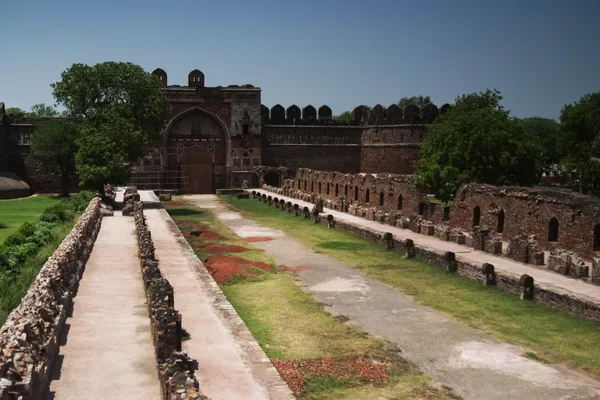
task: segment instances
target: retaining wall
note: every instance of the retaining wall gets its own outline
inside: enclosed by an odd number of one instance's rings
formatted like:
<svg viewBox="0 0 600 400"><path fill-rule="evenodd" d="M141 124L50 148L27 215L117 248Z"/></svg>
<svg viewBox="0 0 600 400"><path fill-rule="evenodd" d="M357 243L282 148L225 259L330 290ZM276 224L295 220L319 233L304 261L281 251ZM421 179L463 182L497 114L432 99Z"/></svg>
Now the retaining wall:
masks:
<svg viewBox="0 0 600 400"><path fill-rule="evenodd" d="M67 316L72 307L82 273L95 241L101 225L101 200L94 197L69 234L43 266L18 307L13 310L0 330L0 400L35 400L44 398L49 382L49 375L58 352L59 342Z"/></svg>

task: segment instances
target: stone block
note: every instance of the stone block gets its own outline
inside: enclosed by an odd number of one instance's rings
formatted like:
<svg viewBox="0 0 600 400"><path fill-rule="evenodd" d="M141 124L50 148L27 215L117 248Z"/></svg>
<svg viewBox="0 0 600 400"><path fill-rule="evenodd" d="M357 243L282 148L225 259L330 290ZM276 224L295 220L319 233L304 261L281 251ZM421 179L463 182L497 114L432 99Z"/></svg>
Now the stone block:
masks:
<svg viewBox="0 0 600 400"><path fill-rule="evenodd" d="M595 283L599 283L600 285L600 258L598 257L593 257L592 272L591 281Z"/></svg>

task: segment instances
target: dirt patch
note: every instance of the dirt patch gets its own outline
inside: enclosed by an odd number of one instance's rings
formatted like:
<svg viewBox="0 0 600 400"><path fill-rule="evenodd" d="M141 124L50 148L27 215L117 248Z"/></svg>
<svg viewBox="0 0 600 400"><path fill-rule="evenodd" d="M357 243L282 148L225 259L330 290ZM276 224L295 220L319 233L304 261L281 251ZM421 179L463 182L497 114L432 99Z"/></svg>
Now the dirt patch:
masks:
<svg viewBox="0 0 600 400"><path fill-rule="evenodd" d="M219 234L216 233L209 230L193 230L188 232L190 236L199 237L205 240L214 241L222 240L225 238Z"/></svg>
<svg viewBox="0 0 600 400"><path fill-rule="evenodd" d="M213 245L208 245L202 249L203 252L208 253L236 253L248 251L249 249L246 248L241 246L233 245L225 245L221 246Z"/></svg>
<svg viewBox="0 0 600 400"><path fill-rule="evenodd" d="M268 264L261 262L253 262L237 256L211 255L204 262L205 266L217 283L222 284L230 283L234 280L242 279L259 276L261 274L260 270L264 271L268 271L272 268Z"/></svg>
<svg viewBox="0 0 600 400"><path fill-rule="evenodd" d="M299 266L282 266L282 267L285 271L292 272L296 272L303 271L307 269L307 267L302 265L297 265Z"/></svg>
<svg viewBox="0 0 600 400"><path fill-rule="evenodd" d="M256 242L262 242L274 240L273 239L272 237L249 237L245 240L251 243Z"/></svg>
<svg viewBox="0 0 600 400"><path fill-rule="evenodd" d="M170 200L172 201L164 201L161 203L165 206L182 206L186 205L186 204L180 201L176 201Z"/></svg>
<svg viewBox="0 0 600 400"><path fill-rule="evenodd" d="M356 356L334 358L330 357L302 360L292 360L272 359L273 364L282 377L294 393L300 393L304 386L304 378L308 375L314 375L324 377L337 377L357 380L365 384L380 384L385 383L388 379L388 370L386 364L376 360L364 357Z"/></svg>

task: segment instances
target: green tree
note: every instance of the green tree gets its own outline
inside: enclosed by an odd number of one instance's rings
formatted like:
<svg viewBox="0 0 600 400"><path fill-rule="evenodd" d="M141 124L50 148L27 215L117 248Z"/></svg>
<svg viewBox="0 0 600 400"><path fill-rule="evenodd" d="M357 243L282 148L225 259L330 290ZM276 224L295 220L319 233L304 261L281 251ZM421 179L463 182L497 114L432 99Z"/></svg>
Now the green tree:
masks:
<svg viewBox="0 0 600 400"><path fill-rule="evenodd" d="M564 155L563 160L566 166L578 176L580 192L591 192L596 194L600 193L600 166L598 160L600 153L600 92L587 94L573 104L564 105L560 118L562 130L558 146Z"/></svg>
<svg viewBox="0 0 600 400"><path fill-rule="evenodd" d="M518 120L524 130L528 133L534 136L543 147L543 157L542 161L544 170L548 170L552 166L559 163L564 154L558 146L558 142L561 135L561 127L560 123L553 119L537 117L532 117Z"/></svg>
<svg viewBox="0 0 600 400"><path fill-rule="evenodd" d="M126 182L130 172L129 166L132 159L137 159L143 150L140 142L143 137L140 131L136 130L130 120L120 116L118 112L112 110L104 113L101 121L91 124L86 124L82 127L77 143L79 149L75 155L75 162L76 170L82 186L99 190L102 194L104 185L108 183L117 184L122 184Z"/></svg>
<svg viewBox="0 0 600 400"><path fill-rule="evenodd" d="M349 122L353 120L352 112L350 111L345 111L340 114L333 117L334 120L341 122Z"/></svg>
<svg viewBox="0 0 600 400"><path fill-rule="evenodd" d="M62 73L60 81L51 85L58 104L63 105L70 116L83 117L86 123L79 141L79 148L76 158L76 168L82 185L102 191L104 183L124 183L129 166L145 155L151 142L160 138L160 134L169 115L169 105L164 95L160 81L135 64L122 62L106 62L90 66L76 63Z"/></svg>
<svg viewBox="0 0 600 400"><path fill-rule="evenodd" d="M398 105L402 108L403 108L408 105L412 104L416 105L420 108L422 108L426 105L431 103L431 100L429 96L418 95L418 96L403 97L398 103Z"/></svg>
<svg viewBox="0 0 600 400"><path fill-rule="evenodd" d="M57 118L45 122L37 128L31 139L31 153L42 165L46 169L50 171L56 171L60 172L62 193L64 197L69 195L69 176L74 172L74 157L77 150L76 141L78 137L78 127L73 121L61 118Z"/></svg>
<svg viewBox="0 0 600 400"><path fill-rule="evenodd" d="M465 183L475 182L499 185L530 185L538 182L540 170L542 149L535 138L530 134L524 131L519 122L509 116L509 112L500 105L501 96L500 92L487 90L486 92L469 94L458 97L455 104L446 115L442 116L429 126L429 135L421 149L420 159L416 173L417 181L429 189L444 202L451 200L460 186Z"/></svg>
<svg viewBox="0 0 600 400"><path fill-rule="evenodd" d="M11 115L20 115L25 116L29 114L29 113L18 107L8 107L10 108L6 108L6 114Z"/></svg>
<svg viewBox="0 0 600 400"><path fill-rule="evenodd" d="M29 115L35 117L56 117L60 115L60 112L53 106L48 106L44 103L40 103L32 106Z"/></svg>

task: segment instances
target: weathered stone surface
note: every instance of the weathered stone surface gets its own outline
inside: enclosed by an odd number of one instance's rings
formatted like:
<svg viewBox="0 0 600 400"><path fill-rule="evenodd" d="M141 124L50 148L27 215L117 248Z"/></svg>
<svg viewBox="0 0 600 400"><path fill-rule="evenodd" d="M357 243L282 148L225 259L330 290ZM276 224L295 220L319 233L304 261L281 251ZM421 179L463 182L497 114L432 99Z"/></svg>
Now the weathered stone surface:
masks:
<svg viewBox="0 0 600 400"><path fill-rule="evenodd" d="M573 252L560 249L555 249L550 253L548 261L548 269L549 269L562 274L572 276L578 278L585 278L589 276L589 267L582 258L579 257Z"/></svg>
<svg viewBox="0 0 600 400"><path fill-rule="evenodd" d="M59 341L66 317L72 306L72 300L76 292L83 269L91 251L101 224L100 198L96 197L90 203L69 234L43 266L18 307L13 310L0 330L0 399L39 399L47 389L50 368L58 352Z"/></svg>
<svg viewBox="0 0 600 400"><path fill-rule="evenodd" d="M169 400L173 399L207 399L199 392L199 386L194 373L197 368L197 362L188 357L186 353L182 352L182 339L181 316L174 308L174 295L173 288L163 276L160 270L158 261L154 257L155 248L143 212L143 204L139 201L139 197L131 196L132 211L135 223L140 251L140 259L143 279L145 287L157 362L159 367L159 377L164 398Z"/></svg>

